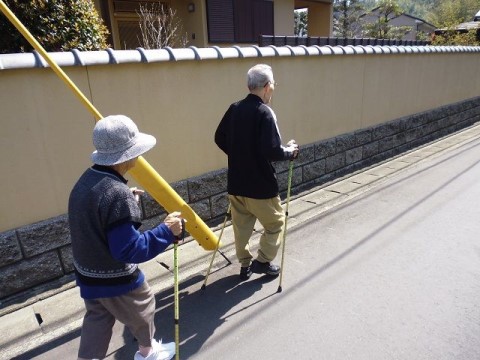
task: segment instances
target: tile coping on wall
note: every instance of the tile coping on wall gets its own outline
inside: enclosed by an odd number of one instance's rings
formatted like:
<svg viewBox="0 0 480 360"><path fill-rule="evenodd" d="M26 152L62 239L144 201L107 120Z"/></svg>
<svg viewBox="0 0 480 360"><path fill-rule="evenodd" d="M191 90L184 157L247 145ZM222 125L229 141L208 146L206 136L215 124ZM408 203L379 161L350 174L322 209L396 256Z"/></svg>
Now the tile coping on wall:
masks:
<svg viewBox="0 0 480 360"><path fill-rule="evenodd" d="M109 49L98 51L80 51L76 49L65 52L53 52L49 54L59 66L82 66L132 63L150 63L189 60L202 60L240 58L295 56L349 55L388 54L417 54L440 53L480 53L480 46L398 46L394 45L386 46L373 45L321 46L316 45L310 46L301 45L297 46L278 46L271 45L263 47L254 45L245 47L235 46L221 48L217 46L202 48L191 46L187 48L175 48L167 47L160 49L149 50L141 48L133 50L117 50ZM28 68L41 68L49 66L37 51L29 53L0 54L0 70Z"/></svg>

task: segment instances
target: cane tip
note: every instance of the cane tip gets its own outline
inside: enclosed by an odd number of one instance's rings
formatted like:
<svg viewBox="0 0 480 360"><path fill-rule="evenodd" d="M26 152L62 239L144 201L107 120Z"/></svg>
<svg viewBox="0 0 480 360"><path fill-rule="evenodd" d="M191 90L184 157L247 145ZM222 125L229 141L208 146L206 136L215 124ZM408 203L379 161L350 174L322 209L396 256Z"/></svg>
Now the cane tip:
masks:
<svg viewBox="0 0 480 360"><path fill-rule="evenodd" d="M280 285L277 290L277 293L281 293L282 292L282 288Z"/></svg>
<svg viewBox="0 0 480 360"><path fill-rule="evenodd" d="M205 284L203 284L201 288L201 290L205 290L206 288Z"/></svg>

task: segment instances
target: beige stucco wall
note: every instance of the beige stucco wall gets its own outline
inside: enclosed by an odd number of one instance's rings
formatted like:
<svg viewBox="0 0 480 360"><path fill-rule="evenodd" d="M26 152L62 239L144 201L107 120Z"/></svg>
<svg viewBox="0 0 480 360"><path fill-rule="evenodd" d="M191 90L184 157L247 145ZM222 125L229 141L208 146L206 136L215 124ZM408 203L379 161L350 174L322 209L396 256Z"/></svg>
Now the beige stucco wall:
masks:
<svg viewBox="0 0 480 360"><path fill-rule="evenodd" d="M306 0L298 0L295 2L296 8L308 8L308 36L315 37L328 37L332 32L333 22L332 18L333 14L333 9L332 4L314 2Z"/></svg>
<svg viewBox="0 0 480 360"><path fill-rule="evenodd" d="M177 0L171 3L175 9L180 20L183 28L182 36L186 36L188 42L186 46L204 47L208 40L208 35L206 25L205 28L203 19L206 19L205 1L195 0ZM188 5L193 3L194 7L194 12L188 12Z"/></svg>
<svg viewBox="0 0 480 360"><path fill-rule="evenodd" d="M294 0L274 0L274 36L290 36L294 35Z"/></svg>
<svg viewBox="0 0 480 360"><path fill-rule="evenodd" d="M169 183L226 167L226 157L213 143L213 135L219 121L230 103L244 97L247 91L245 74L249 67L260 62L272 64L278 84L272 105L277 114L283 139L295 138L300 144L306 144L415 113L476 96L480 93L480 56L476 53L434 53L430 54L295 56L168 62L65 67L67 73L103 115L122 113L134 118L141 130L156 136L159 144L144 157ZM94 122L93 117L50 69L29 69L0 70L0 106L2 110L0 139L2 199L0 206L0 232L65 213L70 189L80 174L90 165L89 156L92 150L91 133Z"/></svg>

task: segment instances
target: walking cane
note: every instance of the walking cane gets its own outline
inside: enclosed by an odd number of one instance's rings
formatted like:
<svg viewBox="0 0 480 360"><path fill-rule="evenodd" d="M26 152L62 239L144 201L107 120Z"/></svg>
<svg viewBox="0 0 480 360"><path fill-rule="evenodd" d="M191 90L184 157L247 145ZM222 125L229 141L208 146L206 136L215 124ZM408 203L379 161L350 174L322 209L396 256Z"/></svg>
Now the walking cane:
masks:
<svg viewBox="0 0 480 360"><path fill-rule="evenodd" d="M277 291L278 293L282 292L282 282L283 276L284 260L285 248L287 229L288 211L290 199L291 183L292 179L293 167L293 160L290 160L289 165L288 180L287 193L287 197L285 213L285 220L283 236L283 237L281 264L279 282L278 290Z"/></svg>
<svg viewBox="0 0 480 360"><path fill-rule="evenodd" d="M183 241L185 237L185 220L181 218L182 226L182 231L180 236L175 238L174 243L174 313L175 335L175 359L179 360L179 344L180 340L179 331L179 298L178 275L178 243L181 239Z"/></svg>
<svg viewBox="0 0 480 360"><path fill-rule="evenodd" d="M210 263L205 277L204 282L201 288L203 290L205 290L210 272L213 264L216 253L219 251L219 246L226 224L227 220L231 217L231 206L229 203L221 231L218 238L218 243L217 241L216 247L212 255ZM231 261L227 258L220 252L225 259L231 264Z"/></svg>

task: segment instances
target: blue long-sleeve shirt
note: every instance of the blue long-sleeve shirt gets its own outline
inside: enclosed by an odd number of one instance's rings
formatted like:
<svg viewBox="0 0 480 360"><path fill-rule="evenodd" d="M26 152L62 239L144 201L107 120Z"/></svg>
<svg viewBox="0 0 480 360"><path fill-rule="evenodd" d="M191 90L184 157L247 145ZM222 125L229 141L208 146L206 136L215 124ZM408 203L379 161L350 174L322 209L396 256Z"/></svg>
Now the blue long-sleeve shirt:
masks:
<svg viewBox="0 0 480 360"><path fill-rule="evenodd" d="M161 224L153 229L140 233L132 222L127 222L114 227L108 231L107 236L108 242L112 256L119 261L130 263L142 263L152 259L165 250L174 240L174 235L165 224ZM108 285L103 286L82 284L78 279L81 291L81 296L86 299L118 296L133 290L140 286L145 280L144 274L140 271L139 275L134 282L128 284Z"/></svg>
<svg viewBox="0 0 480 360"><path fill-rule="evenodd" d="M174 241L174 235L164 223L150 230L141 233L136 229L132 223L126 223L115 227L108 231L107 236L111 254L117 260L129 263L141 263L150 260L166 249Z"/></svg>

